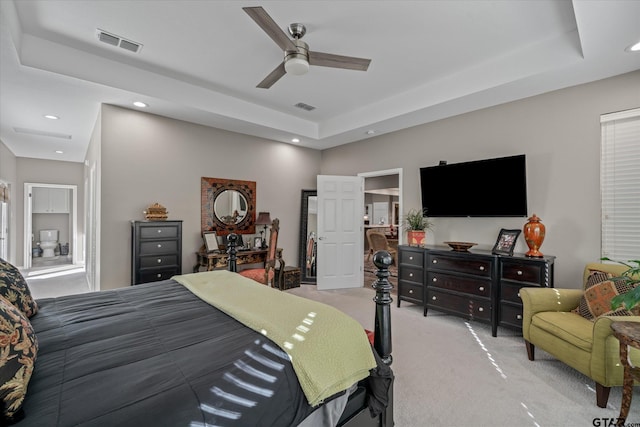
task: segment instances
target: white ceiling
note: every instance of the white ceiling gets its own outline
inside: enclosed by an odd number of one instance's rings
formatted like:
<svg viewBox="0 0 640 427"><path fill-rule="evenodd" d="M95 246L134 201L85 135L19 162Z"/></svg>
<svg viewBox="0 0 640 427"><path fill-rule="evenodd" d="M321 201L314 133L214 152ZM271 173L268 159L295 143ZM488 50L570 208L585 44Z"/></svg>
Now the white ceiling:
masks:
<svg viewBox="0 0 640 427"><path fill-rule="evenodd" d="M324 149L497 104L640 69L640 52L628 53L624 49L640 40L640 1L533 0L507 1L472 0L468 1L207 1L175 0L153 1L1 0L0 5L0 138L16 156L83 162L101 102L131 108L134 100L148 102L147 112L283 142L299 137L301 146ZM283 60L283 52L241 8L261 5L284 30L292 22L302 22L308 29L304 38L311 50L372 59L368 72L312 66L308 74L301 76L286 75L267 90L254 87ZM144 45L138 54L97 41L98 28ZM300 102L317 107L310 113L293 106ZM14 129L57 134L53 136L19 133ZM43 119L44 114L58 115L59 121Z"/></svg>

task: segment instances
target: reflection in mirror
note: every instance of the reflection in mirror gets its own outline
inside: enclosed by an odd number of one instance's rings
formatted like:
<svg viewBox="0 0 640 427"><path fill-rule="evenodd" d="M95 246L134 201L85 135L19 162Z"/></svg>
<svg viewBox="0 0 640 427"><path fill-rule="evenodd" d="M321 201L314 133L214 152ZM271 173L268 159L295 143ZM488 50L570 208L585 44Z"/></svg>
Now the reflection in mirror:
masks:
<svg viewBox="0 0 640 427"><path fill-rule="evenodd" d="M214 213L221 222L225 224L232 225L239 224L246 217L248 205L246 198L239 192L234 190L225 190L216 197L214 204Z"/></svg>
<svg viewBox="0 0 640 427"><path fill-rule="evenodd" d="M300 243L299 252L300 255L299 264L301 271L301 283L316 283L316 274L317 260L316 256L317 236L317 190L302 190L301 207Z"/></svg>

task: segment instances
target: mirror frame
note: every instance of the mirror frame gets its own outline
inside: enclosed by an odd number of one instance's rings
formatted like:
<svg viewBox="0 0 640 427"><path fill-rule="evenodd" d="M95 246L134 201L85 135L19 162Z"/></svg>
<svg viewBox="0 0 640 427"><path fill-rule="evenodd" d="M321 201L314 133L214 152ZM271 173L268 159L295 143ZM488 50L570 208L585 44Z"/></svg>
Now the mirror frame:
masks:
<svg viewBox="0 0 640 427"><path fill-rule="evenodd" d="M216 231L218 236L224 236L231 233L244 234L255 234L256 207L256 181L250 181L236 180L202 177L201 180L201 230L203 233L207 231ZM247 213L243 220L236 224L227 224L220 220L216 215L214 209L216 198L226 190L234 190L240 193L247 200Z"/></svg>
<svg viewBox="0 0 640 427"><path fill-rule="evenodd" d="M308 215L309 197L317 196L317 190L302 190L301 195L300 233L299 240L299 265L301 273L301 283L307 283L316 284L316 276L311 277L306 275L306 252L308 228Z"/></svg>

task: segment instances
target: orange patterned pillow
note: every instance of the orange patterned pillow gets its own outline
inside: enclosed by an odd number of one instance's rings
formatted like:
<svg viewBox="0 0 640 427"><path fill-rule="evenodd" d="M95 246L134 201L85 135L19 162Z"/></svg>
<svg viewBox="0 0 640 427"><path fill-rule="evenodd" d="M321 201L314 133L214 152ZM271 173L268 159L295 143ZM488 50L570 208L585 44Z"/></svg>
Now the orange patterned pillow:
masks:
<svg viewBox="0 0 640 427"><path fill-rule="evenodd" d="M606 280L595 284L586 289L581 299L577 313L589 320L596 320L598 317L606 315L611 316L621 316L636 315L636 309L628 310L623 307L613 310L611 308L611 300L616 296L627 292L633 289L633 285L624 280Z"/></svg>

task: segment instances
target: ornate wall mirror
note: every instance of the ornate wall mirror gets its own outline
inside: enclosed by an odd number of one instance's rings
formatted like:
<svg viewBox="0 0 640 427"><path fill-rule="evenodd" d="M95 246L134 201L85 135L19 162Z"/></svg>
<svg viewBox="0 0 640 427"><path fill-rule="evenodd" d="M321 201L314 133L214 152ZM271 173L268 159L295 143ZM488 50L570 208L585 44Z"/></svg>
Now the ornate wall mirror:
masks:
<svg viewBox="0 0 640 427"><path fill-rule="evenodd" d="M255 234L256 202L256 183L252 181L231 180L225 179L201 177L201 231L216 231L218 235L223 236L233 232L240 234Z"/></svg>
<svg viewBox="0 0 640 427"><path fill-rule="evenodd" d="M300 230L299 264L301 271L301 283L316 283L316 269L317 263L316 252L317 230L317 190L302 190Z"/></svg>

